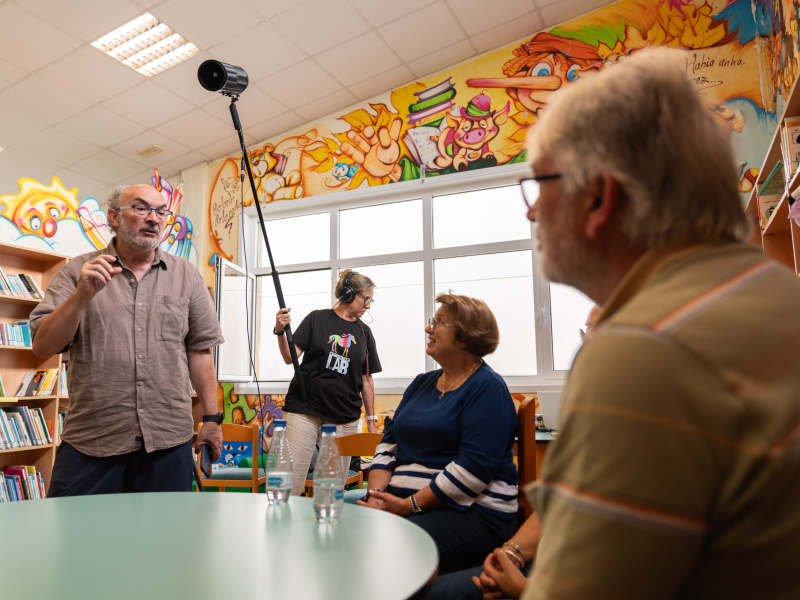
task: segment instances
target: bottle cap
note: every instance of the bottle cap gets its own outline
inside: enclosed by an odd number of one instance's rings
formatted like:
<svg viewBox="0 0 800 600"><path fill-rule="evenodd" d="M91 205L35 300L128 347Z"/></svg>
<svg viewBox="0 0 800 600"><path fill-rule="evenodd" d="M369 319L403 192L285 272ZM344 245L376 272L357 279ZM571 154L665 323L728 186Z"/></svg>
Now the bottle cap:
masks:
<svg viewBox="0 0 800 600"><path fill-rule="evenodd" d="M281 427L285 428L287 424L287 420L277 420L277 419L273 421L273 426L277 428Z"/></svg>
<svg viewBox="0 0 800 600"><path fill-rule="evenodd" d="M336 432L336 425L322 425L321 427L321 431L323 434L328 433L328 434L332 433L335 434Z"/></svg>

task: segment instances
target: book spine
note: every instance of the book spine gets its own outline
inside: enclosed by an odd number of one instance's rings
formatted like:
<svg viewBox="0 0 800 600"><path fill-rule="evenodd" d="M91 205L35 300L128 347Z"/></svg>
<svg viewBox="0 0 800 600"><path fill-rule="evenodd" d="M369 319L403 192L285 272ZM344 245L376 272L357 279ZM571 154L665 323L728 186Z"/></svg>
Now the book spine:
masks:
<svg viewBox="0 0 800 600"><path fill-rule="evenodd" d="M26 275L30 282L33 287L35 288L40 299L44 299L44 293L40 286L39 286L34 277L30 275Z"/></svg>
<svg viewBox="0 0 800 600"><path fill-rule="evenodd" d="M27 406L23 406L21 412L30 436L35 446L43 445L39 435L38 429Z"/></svg>
<svg viewBox="0 0 800 600"><path fill-rule="evenodd" d="M16 437L13 432L11 424L8 422L6 412L5 410L0 410L0 423L4 428L7 437L11 442L13 448L19 447Z"/></svg>
<svg viewBox="0 0 800 600"><path fill-rule="evenodd" d="M21 441L22 447L30 447L34 445L28 435L27 430L21 416L17 413L10 413L9 415L13 421L15 426L17 430L17 434Z"/></svg>
<svg viewBox="0 0 800 600"><path fill-rule="evenodd" d="M22 285L28 294L32 298L36 298L37 294L25 275L26 274L19 273L18 277Z"/></svg>
<svg viewBox="0 0 800 600"><path fill-rule="evenodd" d="M41 445L47 445L49 442L40 418L39 414L38 409L34 408L28 410L31 420L36 428L37 434L41 442L40 446Z"/></svg>

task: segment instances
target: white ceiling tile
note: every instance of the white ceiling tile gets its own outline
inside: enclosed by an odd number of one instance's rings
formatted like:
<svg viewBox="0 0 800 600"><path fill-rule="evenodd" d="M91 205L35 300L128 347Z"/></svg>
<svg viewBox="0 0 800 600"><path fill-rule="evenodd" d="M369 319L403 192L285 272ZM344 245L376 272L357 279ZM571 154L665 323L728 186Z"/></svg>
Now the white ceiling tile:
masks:
<svg viewBox="0 0 800 600"><path fill-rule="evenodd" d="M0 60L0 91L26 76L29 72L26 70L11 64L3 60Z"/></svg>
<svg viewBox="0 0 800 600"><path fill-rule="evenodd" d="M228 136L237 137L232 124L228 125L198 107L197 109L157 127L156 131L184 145L188 148L193 149L207 145Z"/></svg>
<svg viewBox="0 0 800 600"><path fill-rule="evenodd" d="M483 0L446 0L459 21L469 36L511 21L516 18L536 10L535 0L495 0L489 5Z"/></svg>
<svg viewBox="0 0 800 600"><path fill-rule="evenodd" d="M195 104L201 106L218 98L219 94L204 89L198 81L197 72L200 65L206 60L212 58L208 52L203 52L193 57L152 77L151 81L156 83L165 89Z"/></svg>
<svg viewBox="0 0 800 600"><path fill-rule="evenodd" d="M107 184L105 187L90 193L84 193L79 188L77 197L79 202L81 202L90 197L97 200L102 210L107 211L107 201L113 187Z"/></svg>
<svg viewBox="0 0 800 600"><path fill-rule="evenodd" d="M268 19L277 15L305 1L306 0L245 0L249 5L260 13L263 17Z"/></svg>
<svg viewBox="0 0 800 600"><path fill-rule="evenodd" d="M446 48L437 51L408 63L409 68L414 72L417 77L423 77L452 66L475 55L475 52L471 44L468 40L463 40L455 44Z"/></svg>
<svg viewBox="0 0 800 600"><path fill-rule="evenodd" d="M372 26L377 27L397 18L401 17L414 12L431 3L435 0L405 0L401 1L393 0L351 0L351 2L370 23Z"/></svg>
<svg viewBox="0 0 800 600"><path fill-rule="evenodd" d="M257 86L289 108L305 104L330 94L342 87L333 77L324 70L312 59L307 60L256 82Z"/></svg>
<svg viewBox="0 0 800 600"><path fill-rule="evenodd" d="M215 46L208 51L211 57L225 63L241 66L246 70L250 83L279 71L306 58L307 54L281 34L274 25L266 21L243 33Z"/></svg>
<svg viewBox="0 0 800 600"><path fill-rule="evenodd" d="M0 106L30 119L51 125L61 121L91 106L90 102L59 87L34 74L29 76L0 93Z"/></svg>
<svg viewBox="0 0 800 600"><path fill-rule="evenodd" d="M44 124L32 121L0 108L0 147L9 147L42 130L46 127Z"/></svg>
<svg viewBox="0 0 800 600"><path fill-rule="evenodd" d="M163 1L164 0L134 0L137 4L143 8L149 8Z"/></svg>
<svg viewBox="0 0 800 600"><path fill-rule="evenodd" d="M34 71L46 65L81 45L81 40L68 34L11 2L0 5L0 55L5 60L30 71Z"/></svg>
<svg viewBox="0 0 800 600"><path fill-rule="evenodd" d="M86 41L91 41L113 30L136 17L142 12L142 8L129 0L103 0L101 8L95 0L74 0L64 1L42 0L18 0L16 2L43 19Z"/></svg>
<svg viewBox="0 0 800 600"><path fill-rule="evenodd" d="M608 0L562 0L558 2L547 6L540 9L546 28L559 24L576 17L594 10L609 3Z"/></svg>
<svg viewBox="0 0 800 600"><path fill-rule="evenodd" d="M353 104L358 100L349 90L343 89L328 96L321 98L301 107L296 108L295 112L308 121L333 113Z"/></svg>
<svg viewBox="0 0 800 600"><path fill-rule="evenodd" d="M142 169L142 164L123 157L108 150L104 150L71 166L70 170L75 171L79 173L108 183L112 183L133 175Z"/></svg>
<svg viewBox="0 0 800 600"><path fill-rule="evenodd" d="M410 61L451 45L465 37L463 31L444 2L441 1L417 11L413 14L406 16L380 27L378 30L381 35L404 61Z"/></svg>
<svg viewBox="0 0 800 600"><path fill-rule="evenodd" d="M49 174L57 170L58 166L38 159L25 156L9 149L0 152L0 179L17 181L24 176L44 183L43 178Z"/></svg>
<svg viewBox="0 0 800 600"><path fill-rule="evenodd" d="M286 132L304 123L304 119L292 111L289 111L281 115L256 126L247 128L247 132L260 143L272 137Z"/></svg>
<svg viewBox="0 0 800 600"><path fill-rule="evenodd" d="M25 155L64 167L81 160L98 152L103 148L83 141L55 129L49 128L32 136L13 146L13 150Z"/></svg>
<svg viewBox="0 0 800 600"><path fill-rule="evenodd" d="M359 99L364 100L371 98L378 94L392 90L413 80L414 76L408 68L403 64L393 69L359 83L349 86L350 91L354 93Z"/></svg>
<svg viewBox="0 0 800 600"><path fill-rule="evenodd" d="M241 148L237 135L230 139L226 138L199 149L199 152L205 156L210 160L215 160L231 154L241 154ZM248 148L256 142L247 134L245 136L245 144Z"/></svg>
<svg viewBox="0 0 800 600"><path fill-rule="evenodd" d="M241 96L236 104L242 126L246 130L249 126L257 124L286 112L287 108L257 87L253 86L248 88ZM235 132L229 109L230 99L221 95L218 99L202 108L227 124L231 132Z"/></svg>
<svg viewBox="0 0 800 600"><path fill-rule="evenodd" d="M362 81L384 72L401 64L400 60L373 30L363 35L355 38L335 47L315 55L315 60L339 81L346 86Z"/></svg>
<svg viewBox="0 0 800 600"><path fill-rule="evenodd" d="M153 169L149 169L124 177L114 183L116 185L153 185L152 178L154 175Z"/></svg>
<svg viewBox="0 0 800 600"><path fill-rule="evenodd" d="M101 103L111 110L148 127L153 127L194 109L192 104L151 81L146 81Z"/></svg>
<svg viewBox="0 0 800 600"><path fill-rule="evenodd" d="M52 174L53 177L58 177L65 189L69 190L77 188L76 197L84 197L92 194L104 188L107 184L105 183L67 169L62 169Z"/></svg>
<svg viewBox="0 0 800 600"><path fill-rule="evenodd" d="M173 30L202 49L207 49L249 29L263 20L262 16L252 9L242 0L169 0L153 8L150 12Z"/></svg>
<svg viewBox="0 0 800 600"><path fill-rule="evenodd" d="M190 148L173 140L154 130L149 130L110 148L114 152L121 156L144 165L154 167L163 162L168 162L189 152ZM144 158L138 155L139 151L149 147L154 144L165 148L163 152Z"/></svg>
<svg viewBox="0 0 800 600"><path fill-rule="evenodd" d="M502 25L490 29L472 36L471 40L479 52L483 52L497 48L512 42L526 37L530 38L544 27L538 12L535 11L522 16Z"/></svg>
<svg viewBox="0 0 800 600"><path fill-rule="evenodd" d="M146 80L145 76L89 45L85 45L42 70L38 73L49 81L73 93L96 102L100 102Z"/></svg>
<svg viewBox="0 0 800 600"><path fill-rule="evenodd" d="M0 195L10 194L15 195L20 193L19 185L17 181L12 179L0 178Z"/></svg>
<svg viewBox="0 0 800 600"><path fill-rule="evenodd" d="M56 129L88 142L106 148L123 141L146 130L144 126L129 120L111 111L100 105L95 105L90 108L57 124Z"/></svg>
<svg viewBox="0 0 800 600"><path fill-rule="evenodd" d="M158 167L159 171L163 175L168 176L174 174L180 174L182 171L187 169L200 163L206 162L206 157L198 151L191 151L183 156L168 162L160 164Z"/></svg>
<svg viewBox="0 0 800 600"><path fill-rule="evenodd" d="M271 21L278 29L309 54L315 54L366 32L371 26L344 0L309 0L272 18Z"/></svg>

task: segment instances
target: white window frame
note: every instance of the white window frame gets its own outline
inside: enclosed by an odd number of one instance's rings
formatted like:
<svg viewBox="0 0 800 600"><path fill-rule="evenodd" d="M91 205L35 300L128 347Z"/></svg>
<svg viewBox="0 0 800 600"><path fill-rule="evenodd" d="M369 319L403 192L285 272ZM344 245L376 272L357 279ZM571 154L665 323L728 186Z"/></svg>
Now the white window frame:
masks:
<svg viewBox="0 0 800 600"><path fill-rule="evenodd" d="M531 224L531 237L522 240L438 249L433 249L432 220L432 197L518 184L519 179L530 176L529 167L523 164L513 164L472 172L445 175L381 186L362 188L308 198L262 205L265 221L330 212L330 260L303 264L276 265L279 274L327 269L331 269L331 306L335 299L336 275L341 269L393 263L422 261L424 266L425 318L432 317L435 311L434 298L433 260L530 249L532 258L535 309L537 376L508 376L504 378L512 393L530 393L538 391L558 391L564 388L569 372L553 370L549 283L540 273L535 233L536 224ZM422 198L423 204L423 250L419 251L344 259L339 259L339 211ZM239 239L239 266L244 269L244 254L243 239L248 252L248 273L257 277L272 275L269 267L257 268L256 242L259 238L260 227L255 206L245 207ZM289 381L254 381L235 385L234 394L286 394ZM402 394L414 378L375 378L376 394ZM425 370L437 368L432 358L425 356ZM524 218L524 207L520 205L520 218Z"/></svg>

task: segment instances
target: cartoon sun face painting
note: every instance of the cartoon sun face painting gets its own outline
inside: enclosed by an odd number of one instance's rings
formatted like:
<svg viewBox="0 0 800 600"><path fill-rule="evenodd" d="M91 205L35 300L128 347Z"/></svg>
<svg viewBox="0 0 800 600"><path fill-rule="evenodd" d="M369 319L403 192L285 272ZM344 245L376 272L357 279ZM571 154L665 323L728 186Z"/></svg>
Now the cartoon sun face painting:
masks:
<svg viewBox="0 0 800 600"><path fill-rule="evenodd" d="M89 198L79 204L76 199L76 190L66 190L58 178L54 178L49 188L31 179L23 178L20 182L20 194L0 196L0 240L27 245L35 248L67 254L81 253L105 247L111 239L106 217L95 199Z"/></svg>

